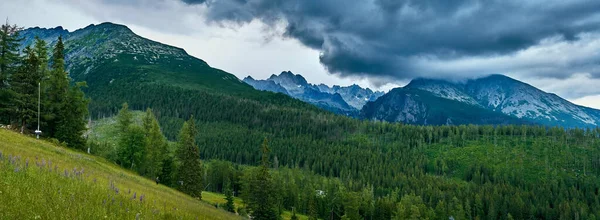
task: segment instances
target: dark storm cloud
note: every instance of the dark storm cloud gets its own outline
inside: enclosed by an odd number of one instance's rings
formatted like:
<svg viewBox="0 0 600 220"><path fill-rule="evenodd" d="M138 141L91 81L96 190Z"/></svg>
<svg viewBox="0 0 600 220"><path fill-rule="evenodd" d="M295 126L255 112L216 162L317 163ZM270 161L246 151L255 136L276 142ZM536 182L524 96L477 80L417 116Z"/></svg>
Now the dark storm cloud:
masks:
<svg viewBox="0 0 600 220"><path fill-rule="evenodd" d="M320 61L329 71L343 76L360 75L391 77L399 79L406 79L428 74L433 75L437 74L436 70L414 64L415 60L432 60L438 62L459 60L465 58L493 57L510 55L539 44L541 40L558 36L564 41L577 41L581 33L594 32L600 30L600 1L592 0L576 0L572 1L552 0L541 1L501 0L369 0L362 1L337 0L181 0L189 4L204 4L208 9L208 20L215 22L232 22L244 24L257 19L274 26L285 20L286 27L285 36L297 39L305 45L321 51Z"/></svg>

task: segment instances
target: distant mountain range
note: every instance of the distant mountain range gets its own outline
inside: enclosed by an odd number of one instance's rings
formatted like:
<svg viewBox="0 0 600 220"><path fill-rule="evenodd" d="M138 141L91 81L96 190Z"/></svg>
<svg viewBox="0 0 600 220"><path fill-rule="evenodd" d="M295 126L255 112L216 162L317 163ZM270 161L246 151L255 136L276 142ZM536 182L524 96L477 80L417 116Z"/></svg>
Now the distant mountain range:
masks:
<svg viewBox="0 0 600 220"><path fill-rule="evenodd" d="M492 75L485 77L460 83L441 80L423 79L415 79L403 88L394 89L374 102L367 103L359 115L364 119L417 124L522 124L522 123L569 127L593 127L600 126L600 110L576 105L554 94L544 92L530 85L503 75Z"/></svg>
<svg viewBox="0 0 600 220"><path fill-rule="evenodd" d="M247 106L252 103L252 110L242 110L249 114L262 114L249 122L249 126L261 120L270 120L266 109L287 112L320 112L306 102L333 112L366 120L375 120L423 125L460 124L533 124L569 127L600 127L600 110L576 105L554 94L544 92L530 85L502 75L494 75L458 83L449 81L428 79L415 79L403 88L396 88L385 94L355 85L345 87L310 84L300 75L287 71L264 80L257 80L247 76L243 81L231 74L212 67L202 60L189 55L183 49L167 45L138 36L125 26L109 23L101 23L70 32L62 28L30 28L22 31L23 45L31 44L36 35L53 46L59 35L64 37L67 68L71 78L77 81L87 81L86 95L92 98L90 109L94 118L114 114L122 103L128 101L132 107L139 109L153 106L158 113L163 114L163 122L175 128L179 126L181 116L194 114L199 117L203 113L206 120L211 120L223 112L213 112L215 108L226 106ZM168 128L169 133L174 138L176 130ZM225 117L225 121L239 122ZM258 90L272 91L276 93L264 92Z"/></svg>
<svg viewBox="0 0 600 220"><path fill-rule="evenodd" d="M317 85L308 83L304 77L299 74L295 74L289 71L285 71L277 75L271 75L268 79L262 80L257 80L249 76L242 80L257 89L260 90L286 94L293 97L315 105L324 109L334 112L346 115L356 115L363 106L369 101L373 101L384 94L383 92L375 92L368 88L363 88L357 85L353 85L344 87L336 85L332 87L322 84Z"/></svg>

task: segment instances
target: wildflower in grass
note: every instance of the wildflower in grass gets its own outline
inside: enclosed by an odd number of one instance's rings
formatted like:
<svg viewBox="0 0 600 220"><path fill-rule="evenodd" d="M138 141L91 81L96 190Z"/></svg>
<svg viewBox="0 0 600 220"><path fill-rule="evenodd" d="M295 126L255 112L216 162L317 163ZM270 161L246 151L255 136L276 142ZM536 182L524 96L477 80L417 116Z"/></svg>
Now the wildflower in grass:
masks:
<svg viewBox="0 0 600 220"><path fill-rule="evenodd" d="M133 197L132 199L136 199L136 192L134 192Z"/></svg>
<svg viewBox="0 0 600 220"><path fill-rule="evenodd" d="M65 168L64 173L65 178L66 177L69 177L69 174L67 170Z"/></svg>
<svg viewBox="0 0 600 220"><path fill-rule="evenodd" d="M0 152L0 161L3 160L3 155L1 151Z"/></svg>
<svg viewBox="0 0 600 220"><path fill-rule="evenodd" d="M140 198L140 202L143 202L144 195L142 195L138 198Z"/></svg>
<svg viewBox="0 0 600 220"><path fill-rule="evenodd" d="M96 183L97 179L95 178L94 177L93 182Z"/></svg>
<svg viewBox="0 0 600 220"><path fill-rule="evenodd" d="M102 204L105 205L106 203L106 199L104 199Z"/></svg>
<svg viewBox="0 0 600 220"><path fill-rule="evenodd" d="M137 213L136 216L136 220L139 220L141 215L141 213Z"/></svg>
<svg viewBox="0 0 600 220"><path fill-rule="evenodd" d="M131 192L131 189L128 189L127 195L128 194L132 193Z"/></svg>
<svg viewBox="0 0 600 220"><path fill-rule="evenodd" d="M29 159L26 159L26 164L25 168L28 168L29 164Z"/></svg>
<svg viewBox="0 0 600 220"><path fill-rule="evenodd" d="M119 189L117 188L115 188L115 193L118 194L119 194Z"/></svg>
<svg viewBox="0 0 600 220"><path fill-rule="evenodd" d="M15 173L18 173L20 170L18 166L16 166L14 170Z"/></svg>

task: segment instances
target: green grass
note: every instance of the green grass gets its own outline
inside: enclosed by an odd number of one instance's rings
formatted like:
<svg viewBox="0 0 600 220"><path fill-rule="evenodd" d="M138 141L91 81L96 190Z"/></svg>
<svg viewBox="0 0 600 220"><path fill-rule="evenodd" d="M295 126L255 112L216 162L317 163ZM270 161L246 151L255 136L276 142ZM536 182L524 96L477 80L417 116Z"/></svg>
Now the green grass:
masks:
<svg viewBox="0 0 600 220"><path fill-rule="evenodd" d="M139 176L132 172L123 169L101 158L54 145L48 142L21 135L7 130L0 130L0 150L2 156L0 166L0 219L135 219L138 214L143 219L236 219L240 217L216 208L211 205L188 196L170 188L161 185L157 185L152 181ZM84 170L80 176L74 177L74 169L79 171ZM144 195L143 201L138 200L140 195ZM136 200L132 199L135 192ZM13 159L9 162L9 155Z"/></svg>

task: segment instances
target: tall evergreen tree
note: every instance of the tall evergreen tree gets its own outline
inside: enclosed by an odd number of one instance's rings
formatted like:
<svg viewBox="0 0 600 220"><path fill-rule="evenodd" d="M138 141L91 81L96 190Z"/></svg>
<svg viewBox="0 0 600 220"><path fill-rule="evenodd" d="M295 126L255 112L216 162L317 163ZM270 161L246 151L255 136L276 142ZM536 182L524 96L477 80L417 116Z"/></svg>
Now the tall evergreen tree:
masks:
<svg viewBox="0 0 600 220"><path fill-rule="evenodd" d="M27 46L24 51L25 55L22 64L15 74L12 77L12 89L17 93L17 115L19 118L20 130L22 134L24 132L29 122L36 118L38 103L38 85L41 81L42 77L39 71L40 61L32 47Z"/></svg>
<svg viewBox="0 0 600 220"><path fill-rule="evenodd" d="M85 96L81 88L86 86L86 82L78 82L74 87L70 87L63 105L64 110L64 114L57 127L55 136L58 140L66 142L68 147L80 149L84 149L86 141L85 142L84 134L87 129L85 117L88 116L88 105L89 101Z"/></svg>
<svg viewBox="0 0 600 220"><path fill-rule="evenodd" d="M183 182L180 186L180 190L185 193L190 195L193 197L201 199L203 187L203 174L199 151L198 147L196 143L196 138L198 133L193 115L189 120L185 122L180 132L178 143L179 147L178 157L180 162L180 165L178 171L178 180Z"/></svg>
<svg viewBox="0 0 600 220"><path fill-rule="evenodd" d="M155 178L159 176L161 171L163 161L168 152L167 151L167 142L161 131L159 124L155 116L150 108L148 108L145 115L143 119L143 126L146 133L145 153L145 157L142 169L142 175L144 175L151 178Z"/></svg>
<svg viewBox="0 0 600 220"><path fill-rule="evenodd" d="M227 211L235 213L235 207L234 202L233 191L231 182L229 178L226 178L225 180L224 191L226 202L225 208Z"/></svg>
<svg viewBox="0 0 600 220"><path fill-rule="evenodd" d="M21 39L19 36L19 32L23 29L15 25L11 25L7 22L0 26L0 123L4 123L9 124L15 115L16 113L16 93L10 89L10 81L11 75L15 73L20 63L19 48Z"/></svg>
<svg viewBox="0 0 600 220"><path fill-rule="evenodd" d="M277 213L276 204L274 194L272 178L269 172L269 153L268 142L265 137L261 148L262 153L261 166L247 172L247 176L244 182L246 184L244 194L244 200L247 204L251 214L254 219L265 220L273 220L281 218Z"/></svg>
<svg viewBox="0 0 600 220"><path fill-rule="evenodd" d="M7 19L6 23L0 26L0 88L7 88L9 85L8 81L10 77L15 71L20 59L19 55L19 51L20 41L22 40L19 36L20 31L24 28L14 25L10 25Z"/></svg>
<svg viewBox="0 0 600 220"><path fill-rule="evenodd" d="M65 61L64 44L60 35L53 51L52 62L52 72L49 81L50 85L47 92L50 104L48 111L51 119L48 126L49 134L52 135L60 141L65 142L69 147L83 149L85 146L85 140L83 136L86 129L86 116L88 116L88 105L89 101L80 88L86 87L86 82L79 82L69 88L69 79L68 74L65 70Z"/></svg>
<svg viewBox="0 0 600 220"><path fill-rule="evenodd" d="M65 103L68 97L69 87L69 80L66 72L65 72L64 49L64 45L61 37L60 36L53 50L51 64L51 70L48 79L45 84L45 104L44 119L46 127L44 128L44 132L47 136L56 137L57 128L65 116L67 110L65 107Z"/></svg>

